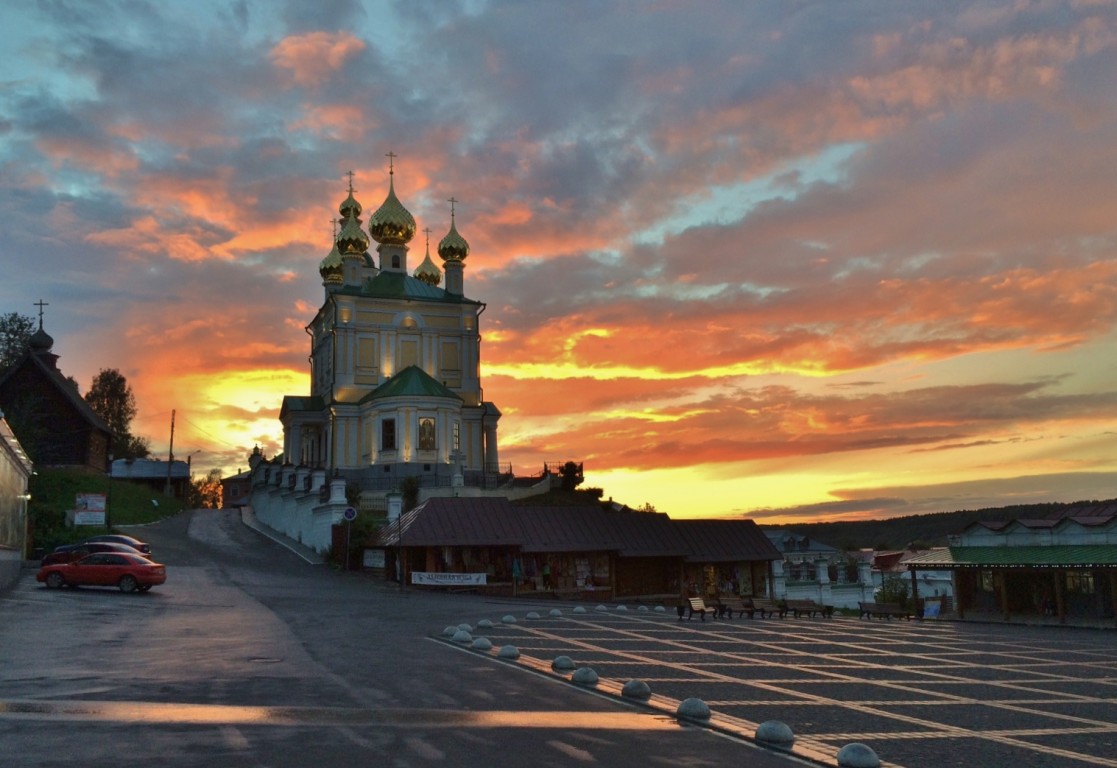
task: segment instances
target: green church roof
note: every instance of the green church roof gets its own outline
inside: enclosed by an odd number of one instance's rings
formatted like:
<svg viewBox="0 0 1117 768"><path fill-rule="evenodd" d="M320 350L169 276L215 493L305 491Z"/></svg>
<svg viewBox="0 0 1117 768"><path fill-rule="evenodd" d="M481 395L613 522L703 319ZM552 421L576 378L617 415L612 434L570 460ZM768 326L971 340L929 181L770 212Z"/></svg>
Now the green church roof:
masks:
<svg viewBox="0 0 1117 768"><path fill-rule="evenodd" d="M430 285L412 276L400 272L382 271L374 277L370 278L355 292L359 295L374 298L400 299L434 301L452 303L479 303L472 300L452 294L441 288Z"/></svg>
<svg viewBox="0 0 1117 768"><path fill-rule="evenodd" d="M379 386L359 401L363 403L373 400L394 397L440 397L461 400L458 395L417 366L412 365L405 368Z"/></svg>

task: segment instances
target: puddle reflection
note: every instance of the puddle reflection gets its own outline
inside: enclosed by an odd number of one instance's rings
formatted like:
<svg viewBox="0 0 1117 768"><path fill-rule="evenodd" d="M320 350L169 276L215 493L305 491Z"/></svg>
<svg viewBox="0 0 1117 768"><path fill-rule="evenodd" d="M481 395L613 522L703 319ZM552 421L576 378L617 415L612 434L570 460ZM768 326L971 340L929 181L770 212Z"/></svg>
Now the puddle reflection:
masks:
<svg viewBox="0 0 1117 768"><path fill-rule="evenodd" d="M633 712L559 711L536 712L514 711L467 711L404 709L380 710L329 708L305 708L100 701L0 701L0 719L77 720L135 723L208 724L286 726L345 725L349 726L372 725L399 727L448 728L518 728L645 731L679 729L677 721L661 714Z"/></svg>

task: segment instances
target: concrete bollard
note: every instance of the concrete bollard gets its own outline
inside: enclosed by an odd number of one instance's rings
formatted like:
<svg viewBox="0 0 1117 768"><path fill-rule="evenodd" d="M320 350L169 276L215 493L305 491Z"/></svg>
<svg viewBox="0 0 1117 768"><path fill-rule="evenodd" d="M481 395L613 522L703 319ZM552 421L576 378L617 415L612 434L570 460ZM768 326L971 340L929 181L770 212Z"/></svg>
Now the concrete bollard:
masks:
<svg viewBox="0 0 1117 768"><path fill-rule="evenodd" d="M839 768L879 768L880 761L875 752L865 744L855 742L845 745L837 754L837 760Z"/></svg>
<svg viewBox="0 0 1117 768"><path fill-rule="evenodd" d="M487 638L483 637L473 638L471 647L476 650L482 650L487 651L492 648L492 642Z"/></svg>
<svg viewBox="0 0 1117 768"><path fill-rule="evenodd" d="M651 692L650 687L645 681L634 679L625 683L622 689L622 697L645 701L650 700Z"/></svg>
<svg viewBox="0 0 1117 768"><path fill-rule="evenodd" d="M557 656L552 662L552 670L562 672L574 670L576 665L569 656Z"/></svg>
<svg viewBox="0 0 1117 768"><path fill-rule="evenodd" d="M498 657L502 659L510 659L514 660L520 658L520 653L517 647L513 645L503 645L498 652Z"/></svg>
<svg viewBox="0 0 1117 768"><path fill-rule="evenodd" d="M703 700L691 697L681 702L678 707L676 713L676 717L681 719L700 720L709 720L711 716L711 712L708 706Z"/></svg>
<svg viewBox="0 0 1117 768"><path fill-rule="evenodd" d="M771 720L760 724L755 733L756 741L765 745L782 749L790 749L794 742L794 735L790 727L781 721Z"/></svg>
<svg viewBox="0 0 1117 768"><path fill-rule="evenodd" d="M591 667L581 667L574 671L571 680L576 684L587 686L596 686L598 682L598 675Z"/></svg>

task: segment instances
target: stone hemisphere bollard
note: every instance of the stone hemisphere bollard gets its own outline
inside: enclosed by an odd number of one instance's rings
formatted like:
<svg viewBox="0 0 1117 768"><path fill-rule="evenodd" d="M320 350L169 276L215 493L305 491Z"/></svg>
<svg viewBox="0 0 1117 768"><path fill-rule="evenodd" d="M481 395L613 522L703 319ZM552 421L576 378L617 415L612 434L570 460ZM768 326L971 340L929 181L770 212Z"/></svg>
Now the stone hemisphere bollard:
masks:
<svg viewBox="0 0 1117 768"><path fill-rule="evenodd" d="M492 621L488 619L483 619L477 622L477 628L491 628L494 626Z"/></svg>
<svg viewBox="0 0 1117 768"><path fill-rule="evenodd" d="M492 649L492 641L485 637L479 637L473 639L471 647L476 650L482 650L486 651Z"/></svg>
<svg viewBox="0 0 1117 768"><path fill-rule="evenodd" d="M467 623L462 622L456 627L460 630L471 633L473 630L473 626Z"/></svg>
<svg viewBox="0 0 1117 768"><path fill-rule="evenodd" d="M755 733L756 740L764 745L782 749L790 749L794 742L794 735L790 727L781 721L769 720L759 725Z"/></svg>
<svg viewBox="0 0 1117 768"><path fill-rule="evenodd" d="M597 606L596 606L595 610L601 612L606 612L610 609L606 606L602 604Z"/></svg>
<svg viewBox="0 0 1117 768"><path fill-rule="evenodd" d="M538 620L540 617L540 613L533 611L526 613L526 618L529 620Z"/></svg>
<svg viewBox="0 0 1117 768"><path fill-rule="evenodd" d="M452 638L453 642L460 643L471 643L473 639L471 633L464 630L459 629Z"/></svg>
<svg viewBox="0 0 1117 768"><path fill-rule="evenodd" d="M596 686L599 678L595 670L589 667L579 667L573 674L571 680L576 684L587 686Z"/></svg>
<svg viewBox="0 0 1117 768"><path fill-rule="evenodd" d="M650 686L644 681L638 679L634 679L625 683L622 689L622 696L626 698L636 699L644 701L650 700L651 692Z"/></svg>
<svg viewBox="0 0 1117 768"><path fill-rule="evenodd" d="M573 609L573 613L578 614L584 614L587 612L584 606L577 606Z"/></svg>
<svg viewBox="0 0 1117 768"><path fill-rule="evenodd" d="M643 605L639 605L641 606L638 606L637 611L642 612L648 612L649 610L648 606Z"/></svg>
<svg viewBox="0 0 1117 768"><path fill-rule="evenodd" d="M554 608L549 611L549 617L562 617L562 612L559 608Z"/></svg>
<svg viewBox="0 0 1117 768"><path fill-rule="evenodd" d="M515 616L509 614L502 617L501 621L505 624L516 624L517 622Z"/></svg>
<svg viewBox="0 0 1117 768"><path fill-rule="evenodd" d="M562 672L574 670L576 665L569 656L557 656L552 662L552 670Z"/></svg>
<svg viewBox="0 0 1117 768"><path fill-rule="evenodd" d="M498 657L502 659L518 659L520 656L520 652L516 646L512 645L503 645L498 652Z"/></svg>
<svg viewBox="0 0 1117 768"><path fill-rule="evenodd" d="M880 761L875 752L865 744L855 742L845 745L837 754L837 760L839 768L879 768Z"/></svg>
<svg viewBox="0 0 1117 768"><path fill-rule="evenodd" d="M443 631L443 636L452 637L458 630L458 626L447 626Z"/></svg>
<svg viewBox="0 0 1117 768"><path fill-rule="evenodd" d="M662 613L666 612L666 608L662 605L658 605L654 607L654 611L658 613Z"/></svg>
<svg viewBox="0 0 1117 768"><path fill-rule="evenodd" d="M707 704L701 699L692 697L684 700L679 705L676 712L676 717L681 719L700 720L709 720L711 716L711 712Z"/></svg>

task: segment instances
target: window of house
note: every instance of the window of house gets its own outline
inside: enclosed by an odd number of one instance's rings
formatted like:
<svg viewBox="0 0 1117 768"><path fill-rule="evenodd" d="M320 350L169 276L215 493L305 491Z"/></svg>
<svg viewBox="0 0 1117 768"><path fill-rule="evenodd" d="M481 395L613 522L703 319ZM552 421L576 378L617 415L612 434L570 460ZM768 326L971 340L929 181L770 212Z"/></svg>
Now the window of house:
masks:
<svg viewBox="0 0 1117 768"><path fill-rule="evenodd" d="M452 448L454 452L460 452L461 448L460 437L460 423L454 421L452 433Z"/></svg>
<svg viewBox="0 0 1117 768"><path fill-rule="evenodd" d="M1081 571L1071 570L1066 572L1066 586L1068 593L1090 595L1095 594L1094 578L1092 573L1088 571Z"/></svg>
<svg viewBox="0 0 1117 768"><path fill-rule="evenodd" d="M393 451L397 449L396 432L396 422L394 418L387 418L382 420L381 425L381 451Z"/></svg>

